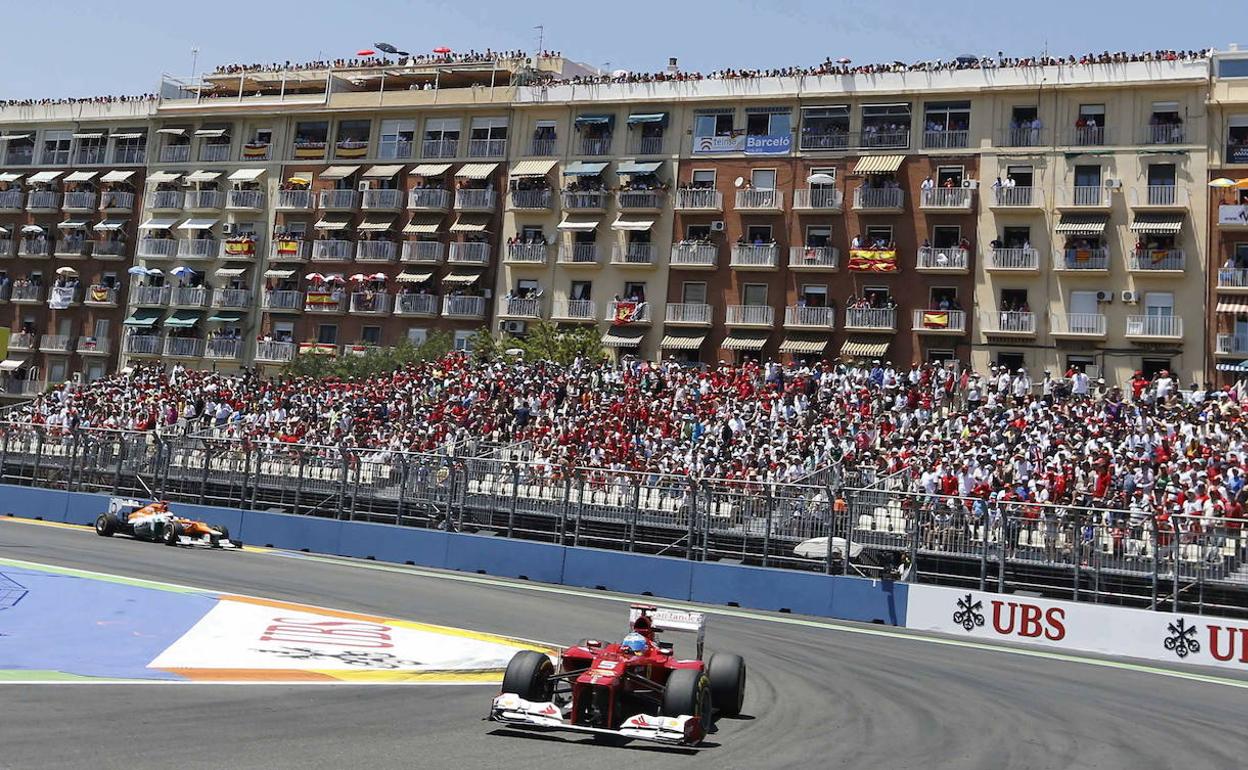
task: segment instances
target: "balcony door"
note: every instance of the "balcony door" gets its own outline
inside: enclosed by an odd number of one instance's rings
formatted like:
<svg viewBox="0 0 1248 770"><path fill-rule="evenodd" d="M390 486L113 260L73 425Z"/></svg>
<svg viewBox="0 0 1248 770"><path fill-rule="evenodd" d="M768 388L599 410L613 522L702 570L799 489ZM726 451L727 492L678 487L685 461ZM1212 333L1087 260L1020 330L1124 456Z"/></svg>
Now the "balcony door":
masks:
<svg viewBox="0 0 1248 770"><path fill-rule="evenodd" d="M1169 292L1148 292L1144 297L1145 315L1151 317L1170 317L1174 315L1173 294Z"/></svg>

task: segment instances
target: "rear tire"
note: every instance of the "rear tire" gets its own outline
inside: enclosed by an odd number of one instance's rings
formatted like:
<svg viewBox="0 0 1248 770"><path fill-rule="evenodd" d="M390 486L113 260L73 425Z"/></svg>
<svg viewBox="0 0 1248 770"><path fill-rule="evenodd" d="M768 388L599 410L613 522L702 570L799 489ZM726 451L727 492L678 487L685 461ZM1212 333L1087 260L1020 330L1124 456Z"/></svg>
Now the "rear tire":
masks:
<svg viewBox="0 0 1248 770"><path fill-rule="evenodd" d="M736 718L741 712L743 704L746 678L746 667L743 659L737 654L719 653L712 656L708 662L707 673L714 704L720 715Z"/></svg>
<svg viewBox="0 0 1248 770"><path fill-rule="evenodd" d="M694 669L678 669L673 671L668 678L663 697L661 712L663 716L675 717L685 715L699 717L706 728L710 727L712 708L712 694L709 680L704 672Z"/></svg>
<svg viewBox="0 0 1248 770"><path fill-rule="evenodd" d="M111 516L106 513L101 513L96 518L94 527L97 535L104 537L111 537L115 532L115 524Z"/></svg>
<svg viewBox="0 0 1248 770"><path fill-rule="evenodd" d="M542 703L551 702L553 695L553 684L550 679L554 672L554 667L547 655L531 650L522 650L514 655L506 668L500 692L515 694L525 701Z"/></svg>
<svg viewBox="0 0 1248 770"><path fill-rule="evenodd" d="M162 539L165 544L171 546L177 546L182 533L182 526L176 522L170 522L164 528L162 534Z"/></svg>

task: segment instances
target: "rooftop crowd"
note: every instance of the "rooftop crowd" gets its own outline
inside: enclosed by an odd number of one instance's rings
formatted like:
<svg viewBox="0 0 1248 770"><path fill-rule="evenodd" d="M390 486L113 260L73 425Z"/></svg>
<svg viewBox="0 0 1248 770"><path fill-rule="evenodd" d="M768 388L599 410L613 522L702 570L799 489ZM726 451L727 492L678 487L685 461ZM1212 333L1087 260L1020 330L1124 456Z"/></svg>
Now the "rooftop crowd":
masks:
<svg viewBox="0 0 1248 770"><path fill-rule="evenodd" d="M921 491L997 501L1069 503L1140 512L1168 509L1198 515L1243 517L1248 440L1243 414L1248 395L1240 386L1208 391L1165 372L1115 386L1074 370L1033 382L1026 372L997 367L981 374L934 365L895 368L892 363L783 365L772 362L695 368L627 359L624 364L480 362L455 352L438 361L415 364L385 376L355 381L301 378L264 379L251 371L236 375L146 364L83 386L64 385L7 414L11 422L33 422L54 431L70 428L188 431L272 445L300 443L340 448L427 452L474 437L501 444L528 442L539 475L555 480L572 467L696 476L737 482L796 481L829 464L899 476Z"/></svg>
<svg viewBox="0 0 1248 770"><path fill-rule="evenodd" d="M522 50L498 51L487 49L483 51L454 52L408 55L393 59L383 56L363 56L316 60L300 63L289 61L283 62L221 65L215 68L214 75L226 75L259 72L307 71L335 69L359 69L449 63L481 63L509 61L528 58L529 54ZM556 52L544 51L541 58L558 57Z"/></svg>

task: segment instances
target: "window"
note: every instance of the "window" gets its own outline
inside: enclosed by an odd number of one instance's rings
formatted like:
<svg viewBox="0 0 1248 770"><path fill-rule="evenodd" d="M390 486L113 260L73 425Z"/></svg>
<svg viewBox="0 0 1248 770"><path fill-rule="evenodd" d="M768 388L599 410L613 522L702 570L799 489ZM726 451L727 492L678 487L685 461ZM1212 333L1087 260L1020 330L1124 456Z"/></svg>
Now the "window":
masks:
<svg viewBox="0 0 1248 770"><path fill-rule="evenodd" d="M5 154L6 164L11 165L26 165L34 163L34 153L35 143L32 132L23 138L11 140L5 143L7 146Z"/></svg>
<svg viewBox="0 0 1248 770"><path fill-rule="evenodd" d="M1012 125L1018 126L1025 124L1029 125L1035 122L1038 118L1038 107L1028 105L1026 106L1013 106L1011 113L1011 117Z"/></svg>
<svg viewBox="0 0 1248 770"><path fill-rule="evenodd" d="M381 342L381 326L364 326L361 330L361 343L369 345L379 345Z"/></svg>
<svg viewBox="0 0 1248 770"><path fill-rule="evenodd" d="M832 182L808 182L812 191L831 191L835 189L835 181L837 177L837 170L835 167L811 168L807 177L826 176L831 178Z"/></svg>
<svg viewBox="0 0 1248 770"><path fill-rule="evenodd" d="M472 346L471 342L474 332L469 330L456 330L454 334L454 347L455 351L468 352L472 351Z"/></svg>
<svg viewBox="0 0 1248 770"><path fill-rule="evenodd" d="M592 298L592 281L571 281L569 294L570 300L588 300Z"/></svg>
<svg viewBox="0 0 1248 770"><path fill-rule="evenodd" d="M378 150L379 159L400 159L412 157L413 142L416 128L416 120L391 119L382 121L380 131L380 142Z"/></svg>
<svg viewBox="0 0 1248 770"><path fill-rule="evenodd" d="M327 140L328 132L328 121L306 121L297 123L295 129L295 146L304 145L324 144Z"/></svg>
<svg viewBox="0 0 1248 770"><path fill-rule="evenodd" d="M1237 58L1233 59L1221 59L1218 63L1218 76L1222 78L1239 78L1248 77L1248 58Z"/></svg>
<svg viewBox="0 0 1248 770"><path fill-rule="evenodd" d="M682 285L682 302L688 304L705 304L707 296L707 284L704 282L684 282Z"/></svg>
<svg viewBox="0 0 1248 770"><path fill-rule="evenodd" d="M893 242L893 233L892 226L888 225L873 225L866 228L866 239L867 245L882 243L886 245Z"/></svg>
<svg viewBox="0 0 1248 770"><path fill-rule="evenodd" d="M628 281L624 283L624 292L623 296L630 301L645 301L646 297L646 285L644 282Z"/></svg>
<svg viewBox="0 0 1248 770"><path fill-rule="evenodd" d="M72 132L67 130L51 130L44 133L43 151L40 162L45 165L64 165L69 163L72 140Z"/></svg>
<svg viewBox="0 0 1248 770"><path fill-rule="evenodd" d="M776 190L776 185L777 173L775 169L752 169L750 177L752 188L758 190Z"/></svg>
<svg viewBox="0 0 1248 770"><path fill-rule="evenodd" d="M111 324L109 319L96 319L93 326L93 335L97 340L108 339Z"/></svg>
<svg viewBox="0 0 1248 770"><path fill-rule="evenodd" d="M865 147L894 148L908 148L911 117L910 104L879 104L877 105L863 105L862 110L862 132L861 145Z"/></svg>
<svg viewBox="0 0 1248 770"><path fill-rule="evenodd" d="M709 240L712 231L709 225L703 224L699 224L695 225L691 224L686 226L686 234L687 240L694 241L702 241Z"/></svg>
<svg viewBox="0 0 1248 770"><path fill-rule="evenodd" d="M536 296L539 291L539 281L532 279L519 279L516 283L516 287L515 296L522 298Z"/></svg>
<svg viewBox="0 0 1248 770"><path fill-rule="evenodd" d="M370 120L344 120L338 122L337 129L335 150L335 157L342 158L357 158L366 156L370 136L371 124Z"/></svg>
<svg viewBox="0 0 1248 770"><path fill-rule="evenodd" d="M1163 371L1171 371L1171 360L1167 358L1142 358L1140 368L1145 378L1152 379Z"/></svg>
<svg viewBox="0 0 1248 770"><path fill-rule="evenodd" d="M831 227L825 226L810 225L806 227L805 244L808 247L826 247L830 245L831 231Z"/></svg>
<svg viewBox="0 0 1248 770"><path fill-rule="evenodd" d="M1066 358L1066 369L1085 373L1091 376L1097 376L1099 369L1093 357L1082 355L1068 355Z"/></svg>
<svg viewBox="0 0 1248 770"><path fill-rule="evenodd" d="M521 228L520 237L521 241L525 243L542 243L545 238L543 228L538 225L526 225Z"/></svg>
<svg viewBox="0 0 1248 770"><path fill-rule="evenodd" d="M764 113L747 110L746 123L746 134L752 136L771 136L788 135L791 130L791 113L786 110L782 112L778 111Z"/></svg>
<svg viewBox="0 0 1248 770"><path fill-rule="evenodd" d="M755 306L767 305L767 284L744 284L741 288L742 305Z"/></svg>
<svg viewBox="0 0 1248 770"><path fill-rule="evenodd" d="M337 343L338 333L338 329L337 325L331 324L322 324L318 326L317 337L318 344L326 344L331 345Z"/></svg>
<svg viewBox="0 0 1248 770"><path fill-rule="evenodd" d="M925 104L925 127L927 131L965 131L969 130L970 110L971 106L969 101L957 101L953 102L930 102Z"/></svg>
<svg viewBox="0 0 1248 770"><path fill-rule="evenodd" d="M936 182L937 186L942 189L947 186L961 188L964 176L964 167L960 166L939 166L937 169Z"/></svg>
<svg viewBox="0 0 1248 770"><path fill-rule="evenodd" d="M940 309L959 309L957 298L957 289L954 287L929 287L929 307Z"/></svg>
<svg viewBox="0 0 1248 770"><path fill-rule="evenodd" d="M1231 116L1228 120L1227 135L1227 154L1226 163L1248 163L1248 115Z"/></svg>
<svg viewBox="0 0 1248 770"><path fill-rule="evenodd" d="M92 361L87 364L85 375L85 379L90 383L103 378L106 373L106 363L97 361Z"/></svg>
<svg viewBox="0 0 1248 770"><path fill-rule="evenodd" d="M472 140L505 140L507 136L507 117L479 117L472 119L470 130Z"/></svg>
<svg viewBox="0 0 1248 770"><path fill-rule="evenodd" d="M723 137L732 135L734 127L734 115L732 111L719 114L700 114L695 117L694 132L695 137Z"/></svg>
<svg viewBox="0 0 1248 770"><path fill-rule="evenodd" d="M412 327L407 329L406 338L411 345L418 347L422 345L427 341L428 335L428 330L424 328L420 328Z"/></svg>
<svg viewBox="0 0 1248 770"><path fill-rule="evenodd" d="M1005 248L1024 248L1030 245L1030 228L1026 226L1010 226L1003 228L1003 240Z"/></svg>
<svg viewBox="0 0 1248 770"><path fill-rule="evenodd" d="M1106 114L1105 106L1102 104L1083 104L1079 106L1079 119L1084 125L1104 127Z"/></svg>
<svg viewBox="0 0 1248 770"><path fill-rule="evenodd" d="M102 133L97 137L84 137L77 139L78 147L75 155L76 163L85 164L100 164L105 162L106 149L108 138Z"/></svg>
<svg viewBox="0 0 1248 770"><path fill-rule="evenodd" d="M693 187L709 189L715 187L716 179L716 171L713 169L698 169L693 171L691 179Z"/></svg>
<svg viewBox="0 0 1248 770"><path fill-rule="evenodd" d="M957 360L955 351L951 349L939 348L928 348L926 357L927 363L938 364L944 364L944 363Z"/></svg>
<svg viewBox="0 0 1248 770"><path fill-rule="evenodd" d="M1148 169L1148 187L1176 186L1176 168L1175 164L1149 164Z"/></svg>
<svg viewBox="0 0 1248 770"><path fill-rule="evenodd" d="M957 247L961 240L960 226L951 226L943 225L933 227L932 245L936 248L940 249Z"/></svg>
<svg viewBox="0 0 1248 770"><path fill-rule="evenodd" d="M1101 183L1101 166L1097 165L1077 165L1074 170L1076 187L1100 187Z"/></svg>
<svg viewBox="0 0 1248 770"><path fill-rule="evenodd" d="M1026 165L1015 165L1006 167L1006 179L1012 179L1016 187L1027 187L1029 188L1034 186L1034 170L1032 166Z"/></svg>
<svg viewBox="0 0 1248 770"><path fill-rule="evenodd" d="M121 129L113 135L113 162L120 164L140 164L145 162L145 154L147 135L145 130L137 129Z"/></svg>
<svg viewBox="0 0 1248 770"><path fill-rule="evenodd" d="M747 228L746 235L747 242L753 244L768 244L773 241L771 225L752 225Z"/></svg>
<svg viewBox="0 0 1248 770"><path fill-rule="evenodd" d="M1144 298L1145 314L1149 316L1172 316L1174 311L1173 302L1173 294L1169 292L1147 292Z"/></svg>
<svg viewBox="0 0 1248 770"><path fill-rule="evenodd" d="M800 145L802 149L839 149L847 147L847 138L850 120L848 106L842 105L802 108L802 123Z"/></svg>
<svg viewBox="0 0 1248 770"><path fill-rule="evenodd" d="M1028 297L1028 293L1026 289L1002 289L1000 293L1000 309L1005 310L1018 311L1022 311L1029 308Z"/></svg>
<svg viewBox="0 0 1248 770"><path fill-rule="evenodd" d="M1010 371L1014 371L1025 368L1025 361L1024 354L1020 352L1004 351L999 351L996 357L996 365L1005 368Z"/></svg>
<svg viewBox="0 0 1248 770"><path fill-rule="evenodd" d="M827 289L826 285L820 284L806 284L801 286L799 293L799 299L804 301L804 306L809 307L824 307L828 306L827 299Z"/></svg>
<svg viewBox="0 0 1248 770"><path fill-rule="evenodd" d="M425 139L431 141L452 141L460 139L461 120L457 118L428 118L425 124Z"/></svg>

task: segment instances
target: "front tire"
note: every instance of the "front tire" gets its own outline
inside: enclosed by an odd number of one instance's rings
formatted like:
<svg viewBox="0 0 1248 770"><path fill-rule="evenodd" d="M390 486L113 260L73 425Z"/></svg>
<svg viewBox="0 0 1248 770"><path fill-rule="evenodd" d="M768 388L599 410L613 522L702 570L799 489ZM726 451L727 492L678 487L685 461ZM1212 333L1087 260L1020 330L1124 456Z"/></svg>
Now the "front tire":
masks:
<svg viewBox="0 0 1248 770"><path fill-rule="evenodd" d="M721 715L731 717L740 715L743 705L746 677L746 666L741 656L727 653L717 653L710 658L707 668L707 674L715 707Z"/></svg>
<svg viewBox="0 0 1248 770"><path fill-rule="evenodd" d="M102 513L96 518L94 527L96 534L102 537L111 537L115 532L115 524L111 516L106 513Z"/></svg>
<svg viewBox="0 0 1248 770"><path fill-rule="evenodd" d="M709 680L704 672L694 669L677 669L672 672L668 678L663 697L661 712L663 716L675 717L685 715L699 717L706 729L710 727L712 708L712 694Z"/></svg>
<svg viewBox="0 0 1248 770"><path fill-rule="evenodd" d="M162 539L165 544L171 546L177 546L182 533L182 526L176 522L170 522L163 528Z"/></svg>
<svg viewBox="0 0 1248 770"><path fill-rule="evenodd" d="M506 669L502 684L501 692L515 694L525 701L543 703L551 701L553 696L553 684L550 677L555 673L553 665L548 655L532 650L522 650L514 655Z"/></svg>

